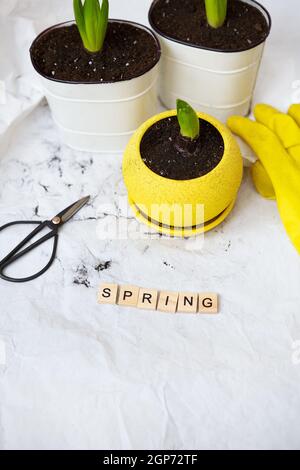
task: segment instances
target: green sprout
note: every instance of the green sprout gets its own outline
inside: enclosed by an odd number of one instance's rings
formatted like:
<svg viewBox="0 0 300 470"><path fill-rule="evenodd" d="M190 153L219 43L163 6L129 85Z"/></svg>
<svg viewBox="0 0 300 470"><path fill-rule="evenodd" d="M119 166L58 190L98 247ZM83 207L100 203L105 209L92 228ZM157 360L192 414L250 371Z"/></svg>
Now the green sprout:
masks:
<svg viewBox="0 0 300 470"><path fill-rule="evenodd" d="M213 28L220 28L224 23L226 19L227 13L227 0L205 0L206 13L207 17L208 24Z"/></svg>
<svg viewBox="0 0 300 470"><path fill-rule="evenodd" d="M88 52L94 53L101 52L107 31L109 12L109 0L102 0L102 4L100 7L100 0L85 0L83 5L82 0L73 0L73 4L76 23L85 48Z"/></svg>
<svg viewBox="0 0 300 470"><path fill-rule="evenodd" d="M177 116L180 128L181 136L191 140L195 140L199 137L200 133L200 126L199 119L196 113L192 107L187 103L183 100L177 99Z"/></svg>

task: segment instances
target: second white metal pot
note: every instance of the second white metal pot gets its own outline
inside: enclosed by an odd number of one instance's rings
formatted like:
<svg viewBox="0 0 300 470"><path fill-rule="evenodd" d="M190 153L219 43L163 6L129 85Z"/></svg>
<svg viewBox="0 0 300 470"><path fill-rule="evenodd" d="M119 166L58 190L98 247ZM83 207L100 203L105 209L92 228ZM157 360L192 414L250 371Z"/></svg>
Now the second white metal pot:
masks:
<svg viewBox="0 0 300 470"><path fill-rule="evenodd" d="M250 108L258 72L263 53L265 42L241 52L222 52L186 44L166 36L156 28L151 19L151 12L158 0L154 0L149 13L149 22L159 38L162 49L162 59L159 86L159 93L162 103L169 109L173 109L176 105L176 99L180 98L186 100L196 109L213 116L224 122L233 114L242 115L248 115ZM265 17L270 28L271 26L271 18L267 11L259 4L251 0L243 0L257 7Z"/></svg>

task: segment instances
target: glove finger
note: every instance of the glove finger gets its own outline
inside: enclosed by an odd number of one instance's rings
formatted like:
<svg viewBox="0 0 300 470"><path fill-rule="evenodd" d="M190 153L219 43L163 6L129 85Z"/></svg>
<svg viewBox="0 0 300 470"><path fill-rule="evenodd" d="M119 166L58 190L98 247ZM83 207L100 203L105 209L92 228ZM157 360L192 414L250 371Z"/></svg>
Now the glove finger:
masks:
<svg viewBox="0 0 300 470"><path fill-rule="evenodd" d="M257 161L251 168L251 173L254 185L258 193L263 197L272 200L276 199L274 188L270 178L268 174L260 161Z"/></svg>
<svg viewBox="0 0 300 470"><path fill-rule="evenodd" d="M289 109L288 114L292 117L299 127L300 129L300 104L293 104ZM300 146L298 145L289 149L289 152L293 158L299 162L300 160Z"/></svg>
<svg viewBox="0 0 300 470"><path fill-rule="evenodd" d="M291 148L296 146L300 146L300 129L293 118L291 116L283 114L279 114L275 116L273 121L274 131L277 135L281 141L284 147L289 150Z"/></svg>
<svg viewBox="0 0 300 470"><path fill-rule="evenodd" d="M280 215L283 223L291 241L297 250L300 255L300 218L299 213L300 207L299 198L297 194L296 195L292 184L290 190L290 194L286 191L282 193L278 193L277 201Z"/></svg>
<svg viewBox="0 0 300 470"><path fill-rule="evenodd" d="M256 121L274 131L273 123L274 117L281 113L280 112L279 110L269 105L265 104L257 104L254 108L254 114Z"/></svg>
<svg viewBox="0 0 300 470"><path fill-rule="evenodd" d="M271 130L276 133L286 150L292 147L300 145L300 130L296 122L291 115L287 115L282 113L274 107L268 105L262 104L258 104L254 109L254 114L257 121L267 127ZM300 107L298 111L294 110L295 114L299 113L299 123L300 121Z"/></svg>
<svg viewBox="0 0 300 470"><path fill-rule="evenodd" d="M299 127L300 127L300 104L293 104L295 105L291 105L288 111L288 114L295 120Z"/></svg>
<svg viewBox="0 0 300 470"><path fill-rule="evenodd" d="M299 162L300 162L300 146L298 145L299 146L292 147L288 150L290 155L294 158L293 159Z"/></svg>
<svg viewBox="0 0 300 470"><path fill-rule="evenodd" d="M278 175L283 175L285 173L284 169L284 165L282 165L282 160L287 158L288 155L277 136L269 129L265 126L259 123L251 121L250 119L237 116L234 116L229 118L227 123L232 132L236 134L246 141L256 154L259 159L262 163L270 178L273 184L278 179Z"/></svg>

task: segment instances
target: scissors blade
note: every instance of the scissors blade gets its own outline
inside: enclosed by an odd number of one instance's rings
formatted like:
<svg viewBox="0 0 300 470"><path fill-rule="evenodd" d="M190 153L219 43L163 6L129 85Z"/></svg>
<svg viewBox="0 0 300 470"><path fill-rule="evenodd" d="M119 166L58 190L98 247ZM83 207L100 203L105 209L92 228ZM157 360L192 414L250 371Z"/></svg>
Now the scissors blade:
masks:
<svg viewBox="0 0 300 470"><path fill-rule="evenodd" d="M70 206L58 214L55 218L59 218L61 220L61 224L63 224L70 220L79 210L87 204L90 199L90 195L81 199Z"/></svg>

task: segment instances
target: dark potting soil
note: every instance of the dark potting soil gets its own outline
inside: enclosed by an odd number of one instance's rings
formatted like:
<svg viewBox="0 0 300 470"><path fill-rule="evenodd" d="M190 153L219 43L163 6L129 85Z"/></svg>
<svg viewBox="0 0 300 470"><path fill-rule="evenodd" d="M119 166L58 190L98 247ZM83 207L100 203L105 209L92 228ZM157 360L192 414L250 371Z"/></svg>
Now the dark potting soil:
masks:
<svg viewBox="0 0 300 470"><path fill-rule="evenodd" d="M141 142L140 149L142 159L149 169L159 175L170 179L179 180L185 180L192 179L203 176L211 171L218 165L222 158L224 153L224 142L222 137L218 130L211 124L204 120L200 119L200 137L192 143L181 137L177 117L173 116L159 121L147 130Z"/></svg>
<svg viewBox="0 0 300 470"><path fill-rule="evenodd" d="M269 33L269 26L265 17L259 9L240 0L228 0L228 10L227 19L223 26L217 29L210 27L207 22L206 15L205 4L204 0L158 0L152 10L150 17L153 28L165 35L171 38L185 43L191 45L214 49L222 51L240 51L252 48L264 41Z"/></svg>
<svg viewBox="0 0 300 470"><path fill-rule="evenodd" d="M100 53L92 54L85 50L78 29L76 25L67 26L51 29L35 41L31 50L31 55L33 63L38 72L49 78L70 82L97 83L129 80L145 73L155 66L159 59L160 53L158 44L152 35L145 30L132 24L115 21L110 21L108 27L107 34L103 48Z"/></svg>

